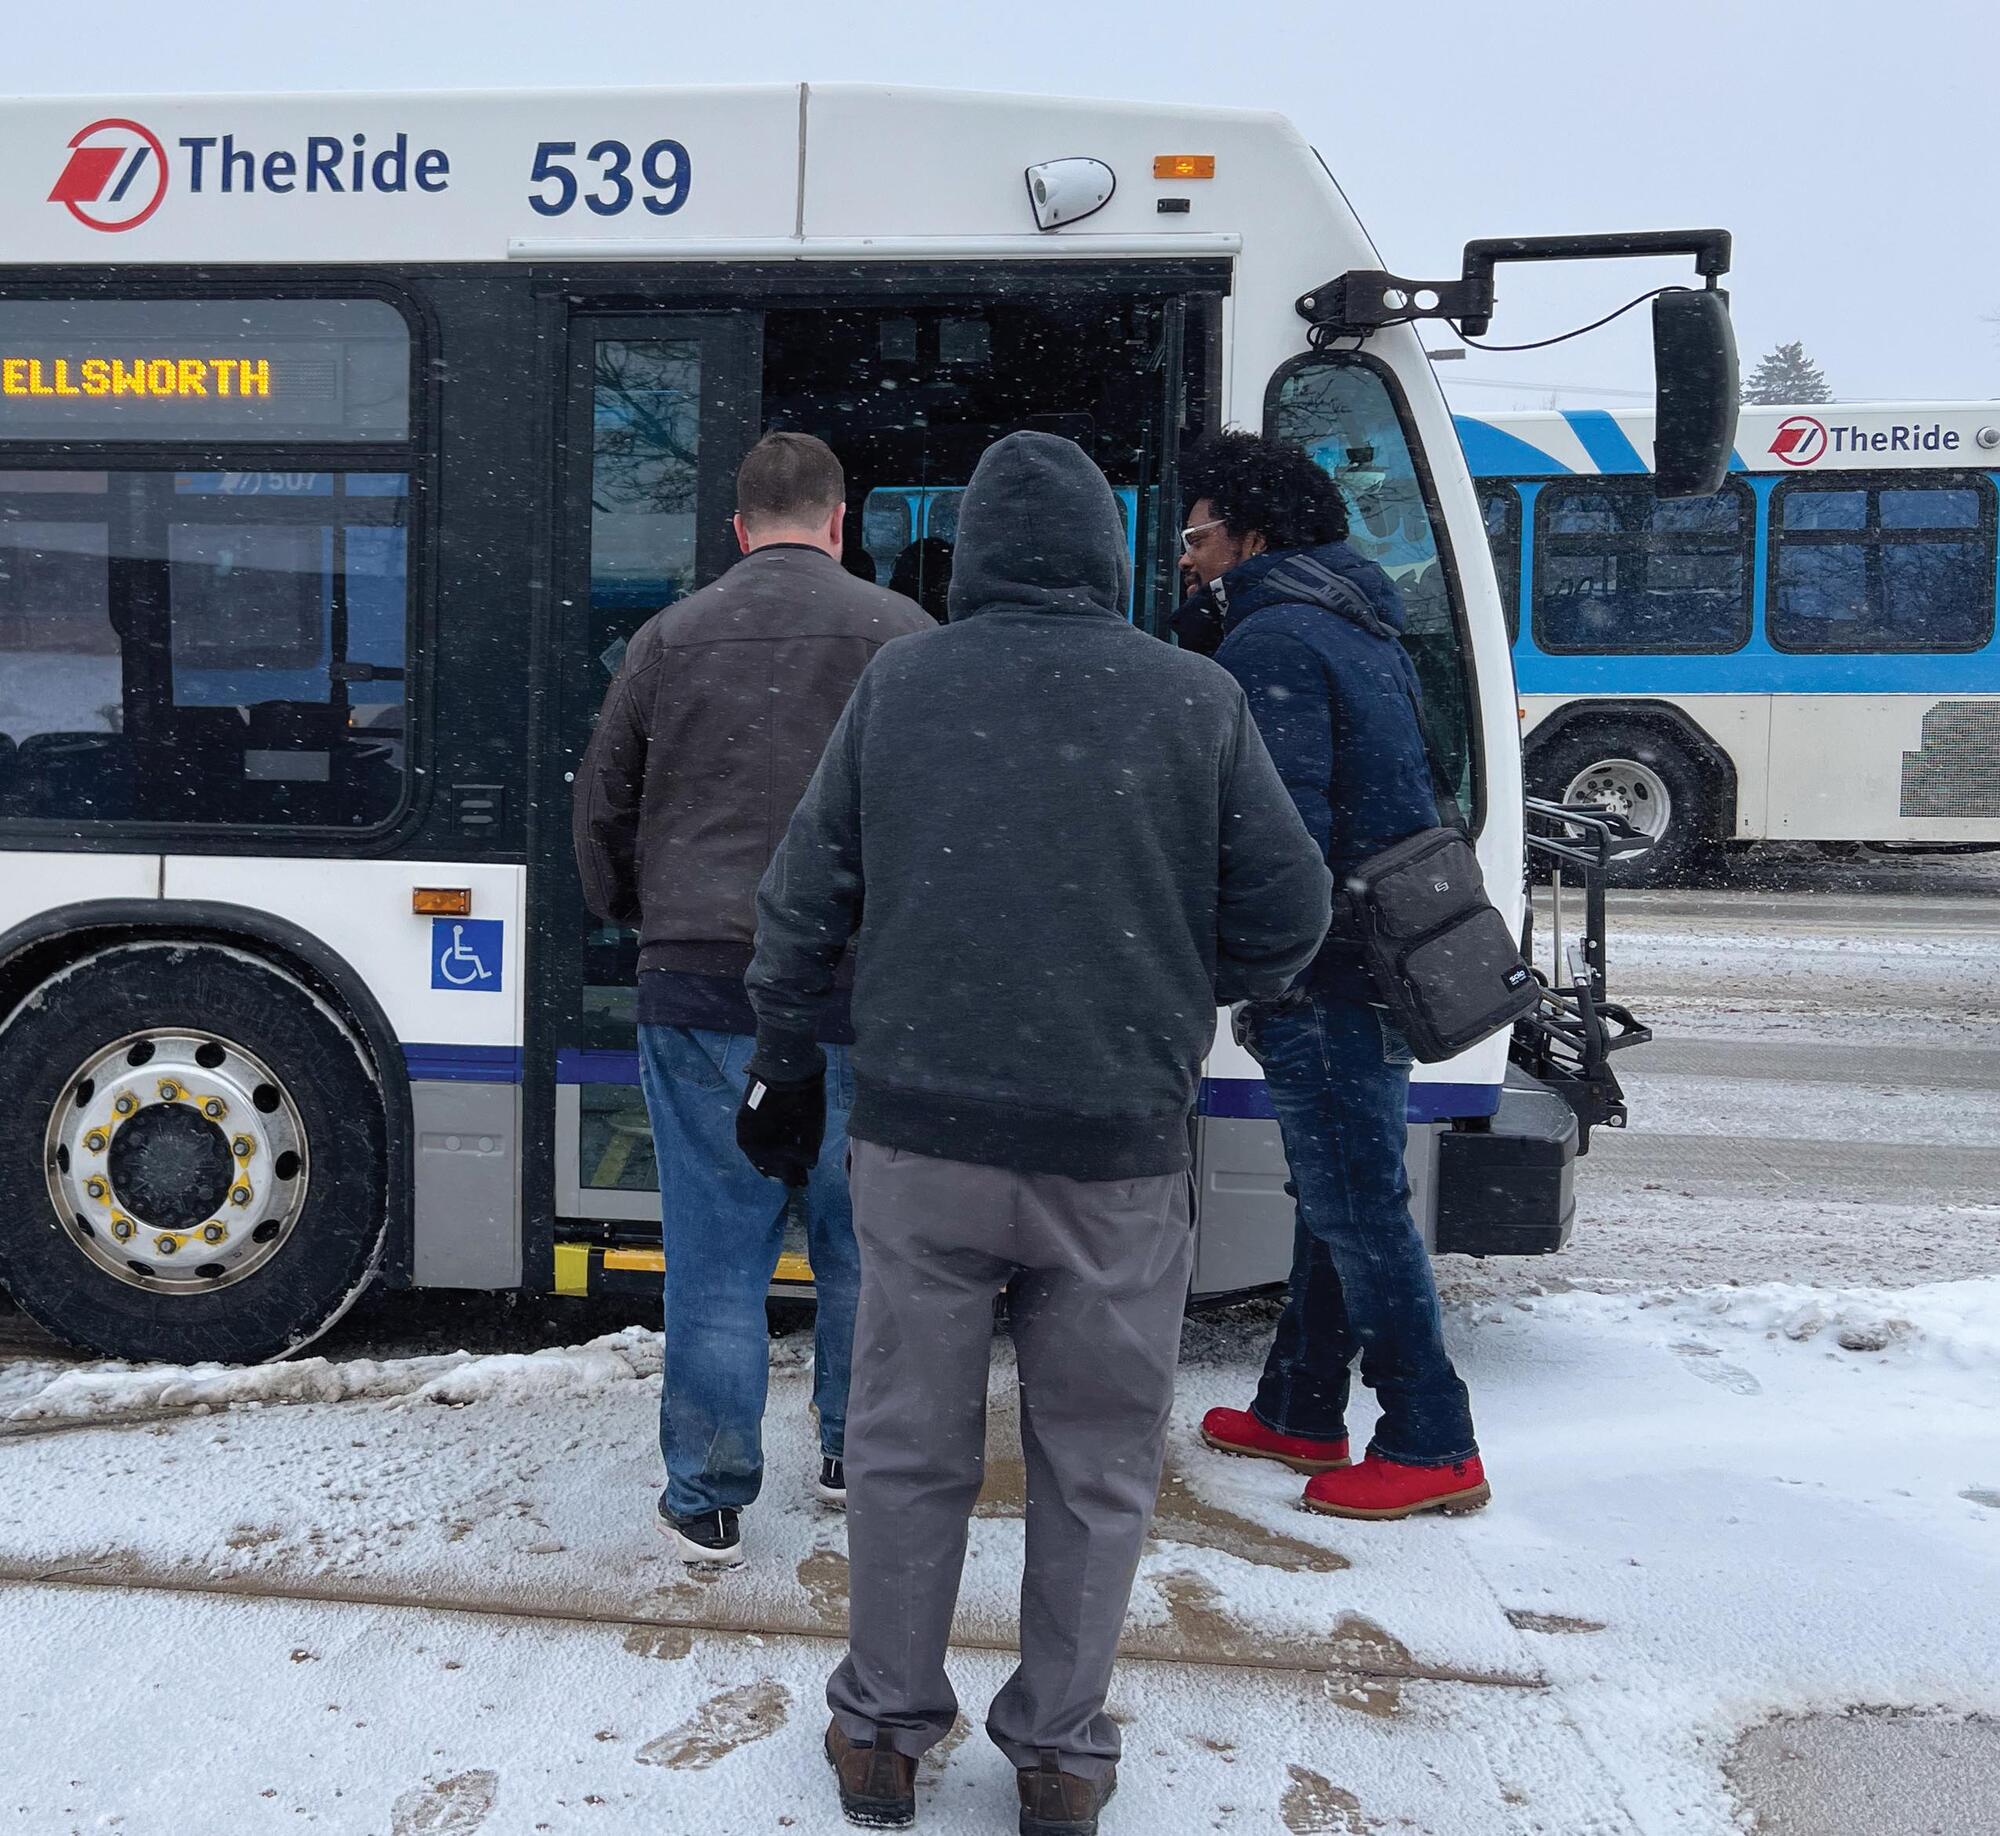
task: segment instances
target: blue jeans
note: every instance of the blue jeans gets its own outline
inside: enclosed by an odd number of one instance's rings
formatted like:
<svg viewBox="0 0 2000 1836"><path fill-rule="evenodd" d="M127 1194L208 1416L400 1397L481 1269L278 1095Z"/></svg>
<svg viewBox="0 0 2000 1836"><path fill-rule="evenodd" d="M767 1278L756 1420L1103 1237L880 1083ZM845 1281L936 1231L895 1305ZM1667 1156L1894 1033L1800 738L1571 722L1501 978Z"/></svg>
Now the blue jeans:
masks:
<svg viewBox="0 0 2000 1836"><path fill-rule="evenodd" d="M756 1172L736 1145L734 1123L754 1042L747 1036L661 1025L638 1027L641 1076L660 1174L665 1265L661 1445L668 1477L663 1504L677 1518L754 1502L762 1481L761 1424L767 1398L770 1345L765 1302L782 1247L787 1190ZM814 1399L823 1454L842 1457L859 1268L845 1168L852 1076L847 1048L827 1046L827 1123L823 1150L806 1188L808 1251L817 1290Z"/></svg>
<svg viewBox="0 0 2000 1836"><path fill-rule="evenodd" d="M1287 1300L1253 1405L1256 1418L1278 1433L1321 1439L1344 1438L1350 1367L1358 1352L1362 1381L1375 1393L1381 1413L1368 1451L1418 1466L1451 1464L1477 1451L1467 1394L1442 1343L1440 1309L1429 1258L1411 1215L1405 1162L1410 1053L1401 1035L1379 1010L1362 1002L1312 995L1287 1006L1252 1010L1246 1043L1261 1065L1280 1126L1297 1202L1294 1259Z"/></svg>

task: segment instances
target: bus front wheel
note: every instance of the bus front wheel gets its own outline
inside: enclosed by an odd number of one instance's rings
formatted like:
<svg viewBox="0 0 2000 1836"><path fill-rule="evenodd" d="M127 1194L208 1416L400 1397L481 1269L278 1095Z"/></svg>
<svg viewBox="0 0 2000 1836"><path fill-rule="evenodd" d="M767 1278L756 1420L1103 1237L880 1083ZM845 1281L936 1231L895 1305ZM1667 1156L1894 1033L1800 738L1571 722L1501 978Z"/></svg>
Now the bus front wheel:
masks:
<svg viewBox="0 0 2000 1836"><path fill-rule="evenodd" d="M278 965L220 943L164 940L115 944L53 975L0 1026L0 1283L36 1322L66 1341L100 1354L138 1361L256 1363L281 1356L310 1341L342 1314L371 1279L384 1241L386 1218L385 1124L378 1080L364 1047L338 1014Z"/></svg>
<svg viewBox="0 0 2000 1836"><path fill-rule="evenodd" d="M1529 775L1534 794L1553 802L1609 809L1645 838L1643 845L1631 845L1609 866L1608 883L1614 886L1641 887L1671 884L1688 876L1715 847L1714 799L1702 771L1679 745L1653 731L1586 729L1562 734L1533 754Z"/></svg>

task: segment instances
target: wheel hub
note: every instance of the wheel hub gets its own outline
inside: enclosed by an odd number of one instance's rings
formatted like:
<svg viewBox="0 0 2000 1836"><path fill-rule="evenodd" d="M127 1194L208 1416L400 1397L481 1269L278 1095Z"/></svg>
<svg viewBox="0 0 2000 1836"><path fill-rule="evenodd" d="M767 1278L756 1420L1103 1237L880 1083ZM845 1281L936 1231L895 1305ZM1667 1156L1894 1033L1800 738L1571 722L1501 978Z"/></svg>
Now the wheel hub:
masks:
<svg viewBox="0 0 2000 1836"><path fill-rule="evenodd" d="M1673 800L1665 781L1649 766L1640 761L1618 758L1595 763L1577 774L1562 795L1564 804L1604 808L1655 843L1665 835L1673 818Z"/></svg>
<svg viewBox="0 0 2000 1836"><path fill-rule="evenodd" d="M308 1184L307 1143L302 1117L291 1095L253 1054L221 1035L164 1028L127 1036L91 1054L69 1079L48 1120L45 1161L50 1197L61 1225L78 1249L119 1281L160 1293L197 1293L238 1281L263 1266L282 1248L303 1213Z"/></svg>
<svg viewBox="0 0 2000 1836"><path fill-rule="evenodd" d="M104 1157L115 1202L144 1227L168 1231L187 1231L223 1209L234 1182L235 1164L225 1132L192 1106L163 1102L136 1110L114 1133Z"/></svg>

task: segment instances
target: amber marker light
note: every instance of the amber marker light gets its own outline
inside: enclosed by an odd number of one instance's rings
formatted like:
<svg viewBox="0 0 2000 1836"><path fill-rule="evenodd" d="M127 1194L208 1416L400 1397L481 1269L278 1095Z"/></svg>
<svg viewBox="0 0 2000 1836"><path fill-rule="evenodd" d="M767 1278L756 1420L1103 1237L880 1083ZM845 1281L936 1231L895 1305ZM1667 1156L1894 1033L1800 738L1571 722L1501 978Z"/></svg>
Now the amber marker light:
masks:
<svg viewBox="0 0 2000 1836"><path fill-rule="evenodd" d="M1177 154L1156 156L1153 165L1153 175L1156 180L1206 180L1214 178L1216 161L1214 155Z"/></svg>
<svg viewBox="0 0 2000 1836"><path fill-rule="evenodd" d="M412 909L415 915L453 917L466 917L471 915L471 893L469 888L413 888Z"/></svg>

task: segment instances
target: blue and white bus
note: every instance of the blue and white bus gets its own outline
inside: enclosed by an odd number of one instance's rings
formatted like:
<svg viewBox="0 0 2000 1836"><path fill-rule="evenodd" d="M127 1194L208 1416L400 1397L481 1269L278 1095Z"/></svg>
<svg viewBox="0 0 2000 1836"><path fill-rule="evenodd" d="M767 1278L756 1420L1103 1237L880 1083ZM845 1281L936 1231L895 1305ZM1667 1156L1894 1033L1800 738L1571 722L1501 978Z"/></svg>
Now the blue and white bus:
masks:
<svg viewBox="0 0 2000 1836"><path fill-rule="evenodd" d="M1670 880L1722 845L1770 840L1949 848L2000 846L2000 636L1996 636L1996 483L2000 483L2000 402L1744 408L1728 483L1712 497L1662 501L1651 489L1651 412L1591 410L1456 418L1477 486L1507 618L1522 712L1525 779L1532 795L1611 806L1652 840L1622 865L1633 884Z"/></svg>

